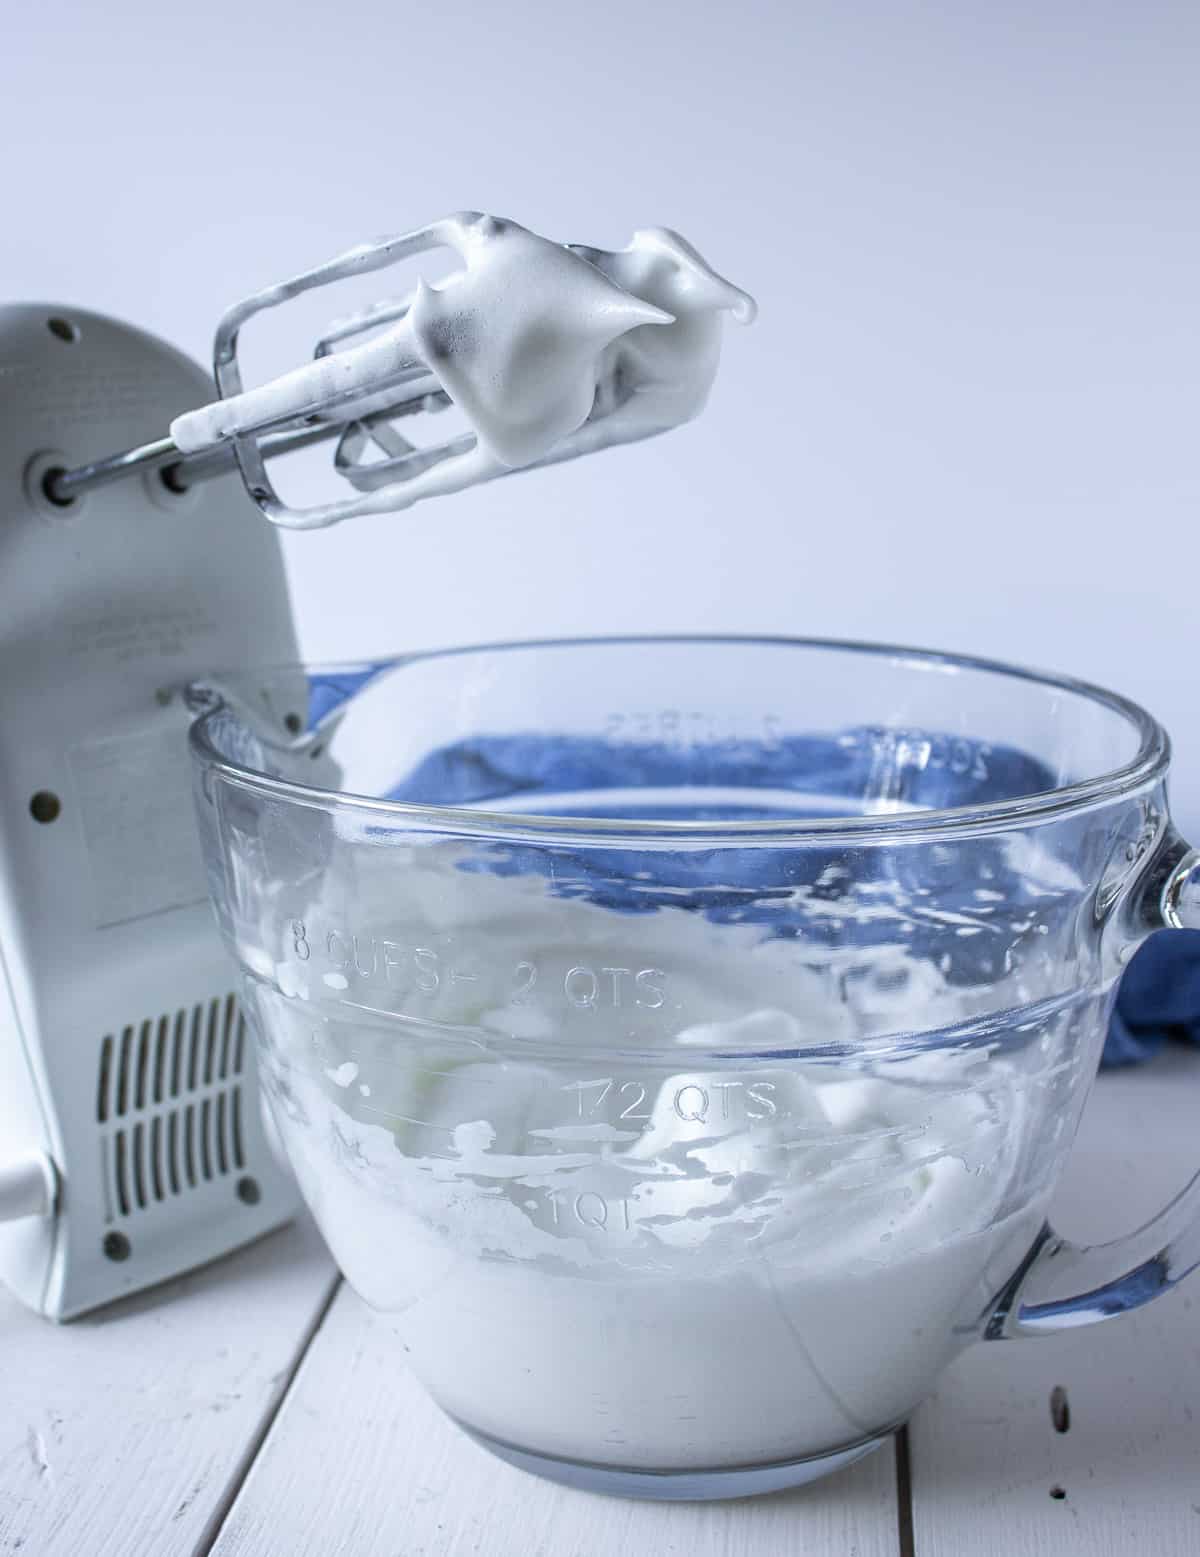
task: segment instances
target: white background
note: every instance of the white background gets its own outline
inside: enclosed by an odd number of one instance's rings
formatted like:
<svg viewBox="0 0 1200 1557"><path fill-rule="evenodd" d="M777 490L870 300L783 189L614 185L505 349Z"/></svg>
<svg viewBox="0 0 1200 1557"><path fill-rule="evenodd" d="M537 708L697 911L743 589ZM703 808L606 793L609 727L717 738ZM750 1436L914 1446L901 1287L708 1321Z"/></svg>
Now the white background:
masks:
<svg viewBox="0 0 1200 1557"><path fill-rule="evenodd" d="M1080 673L1142 698L1174 731L1180 818L1200 834L1200 620L1200 451L1196 437L1200 306L1200 8L1192 0L798 4L435 0L357 5L208 0L188 25L171 5L9 3L0 35L0 147L4 147L0 294L98 307L157 329L206 361L215 318L230 301L354 242L470 205L508 215L555 237L620 247L635 225L673 224L761 301L760 323L730 336L718 390L702 422L651 444L287 543L305 650L337 657L508 635L699 628L879 637L994 654Z"/></svg>

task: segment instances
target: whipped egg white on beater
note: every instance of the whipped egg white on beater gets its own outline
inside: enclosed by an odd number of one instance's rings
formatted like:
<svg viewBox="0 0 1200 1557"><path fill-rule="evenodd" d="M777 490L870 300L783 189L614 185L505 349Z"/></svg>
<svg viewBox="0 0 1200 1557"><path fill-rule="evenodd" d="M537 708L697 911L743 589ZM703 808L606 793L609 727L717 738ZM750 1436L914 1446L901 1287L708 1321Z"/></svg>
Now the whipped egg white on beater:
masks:
<svg viewBox="0 0 1200 1557"><path fill-rule="evenodd" d="M171 437L184 454L195 454L245 435L248 429L339 417L350 406L358 419L383 413L408 381L442 392L461 408L473 430L462 448L452 445L434 461L415 448L402 480L386 482L357 501L356 512L388 511L525 468L656 435L692 418L703 408L717 370L723 314L748 324L757 312L753 298L718 275L688 241L664 227L636 232L628 249L613 252L552 242L511 221L479 213L459 213L402 240L415 252L445 247L457 254L462 266L436 285L421 281L392 321L361 343L319 353L312 362L258 387L183 414L171 423ZM328 267L348 272L353 255Z"/></svg>

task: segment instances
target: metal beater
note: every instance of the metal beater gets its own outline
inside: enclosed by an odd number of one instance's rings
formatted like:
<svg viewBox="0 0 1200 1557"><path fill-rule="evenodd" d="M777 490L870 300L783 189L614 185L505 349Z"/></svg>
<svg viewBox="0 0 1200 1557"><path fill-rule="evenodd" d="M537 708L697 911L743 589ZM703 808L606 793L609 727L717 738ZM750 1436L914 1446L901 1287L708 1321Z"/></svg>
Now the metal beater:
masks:
<svg viewBox="0 0 1200 1557"><path fill-rule="evenodd" d="M401 235L361 245L233 305L220 321L215 336L213 369L221 399L173 421L170 435L74 468L50 470L42 479L49 500L62 506L97 486L157 468L169 485L187 487L237 466L251 498L272 524L299 529L323 527L357 515L402 509L430 494L429 472L438 472L437 491L457 490L523 468L534 468L658 434L694 416L703 405L716 370L721 311L728 310L742 323L754 318L754 300L711 270L687 242L665 228L637 234L631 249L614 253L577 245L561 246L573 263L630 285L627 336L661 322L688 326L689 337L676 330L664 351L660 340L651 365L617 340L595 356L594 394L588 414L553 448L520 466L480 457L477 433L465 433L429 448L414 447L396 425L411 417L443 410L453 401L432 362L407 329L414 295L377 303L332 325L317 342L311 363L255 389L245 390L237 351L240 331L251 318L314 289L383 269L441 247L454 251L468 271L476 256L526 230L480 212L463 212ZM299 510L282 503L268 475L267 461L305 446L335 440L334 469L360 495ZM658 307L656 298L638 297L634 274L656 268L653 290L662 301L687 305L687 321ZM629 263L639 251L655 265Z"/></svg>

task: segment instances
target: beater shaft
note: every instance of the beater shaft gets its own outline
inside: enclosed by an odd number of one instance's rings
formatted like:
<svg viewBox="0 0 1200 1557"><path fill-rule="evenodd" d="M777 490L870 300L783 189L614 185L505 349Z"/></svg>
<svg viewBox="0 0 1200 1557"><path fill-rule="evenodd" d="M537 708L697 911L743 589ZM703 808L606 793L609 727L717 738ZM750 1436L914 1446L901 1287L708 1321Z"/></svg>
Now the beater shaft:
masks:
<svg viewBox="0 0 1200 1557"><path fill-rule="evenodd" d="M52 501L64 505L92 490L148 472L160 471L171 476L171 485L183 488L227 474L237 468L233 447L226 445L191 454L182 453L175 440L168 436L70 469L52 472L46 479L46 491ZM263 440L263 457L274 457L339 437L345 432L342 424L332 423L275 435Z"/></svg>

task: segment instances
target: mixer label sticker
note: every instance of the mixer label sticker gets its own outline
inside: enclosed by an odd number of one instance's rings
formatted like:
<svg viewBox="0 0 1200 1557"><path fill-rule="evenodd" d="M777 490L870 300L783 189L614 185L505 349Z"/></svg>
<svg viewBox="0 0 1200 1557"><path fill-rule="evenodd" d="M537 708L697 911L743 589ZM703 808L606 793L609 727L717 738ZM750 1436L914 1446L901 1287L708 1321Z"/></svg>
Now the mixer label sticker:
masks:
<svg viewBox="0 0 1200 1557"><path fill-rule="evenodd" d="M220 630L210 606L183 596L176 600L132 606L123 599L95 607L67 625L66 649L72 658L90 660L101 658L115 665L132 665L151 659L174 660L193 649L198 641L215 639Z"/></svg>
<svg viewBox="0 0 1200 1557"><path fill-rule="evenodd" d="M177 724L79 745L69 752L89 861L96 928L103 928L200 902L207 896L202 858L194 818L186 732Z"/></svg>
<svg viewBox="0 0 1200 1557"><path fill-rule="evenodd" d="M55 357L53 367L20 362L0 368L0 377L14 381L11 391L21 393L23 410L42 421L50 430L61 427L71 431L88 426L102 427L131 414L143 415L146 404L157 401L173 410L179 402L179 380L177 372L158 369L142 362L135 368L103 367L83 361L65 365Z"/></svg>

